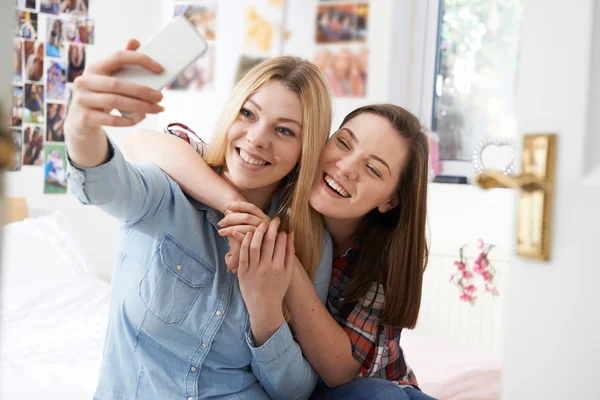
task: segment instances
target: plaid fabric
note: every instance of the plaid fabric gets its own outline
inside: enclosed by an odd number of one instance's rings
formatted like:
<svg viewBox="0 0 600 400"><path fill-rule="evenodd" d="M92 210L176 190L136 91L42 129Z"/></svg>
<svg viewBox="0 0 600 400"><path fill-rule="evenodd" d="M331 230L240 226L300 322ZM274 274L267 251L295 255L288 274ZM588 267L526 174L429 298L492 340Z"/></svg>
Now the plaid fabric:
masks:
<svg viewBox="0 0 600 400"><path fill-rule="evenodd" d="M393 381L402 386L418 387L418 382L411 368L406 364L400 344L401 333L402 329L386 327L379 318L379 314L384 304L385 299L383 286L374 283L364 298L357 302L345 303L342 295L344 290L351 280L353 268L356 263L359 251L359 243L354 243L350 249L343 255L334 259L331 282L329 288L327 306L330 313L345 330L351 341L354 358L362 364L360 372L360 377L373 377Z"/></svg>
<svg viewBox="0 0 600 400"><path fill-rule="evenodd" d="M164 132L174 135L182 139L192 146L200 155L202 157L204 157L205 151L207 145L192 129L181 123L170 123L165 127Z"/></svg>

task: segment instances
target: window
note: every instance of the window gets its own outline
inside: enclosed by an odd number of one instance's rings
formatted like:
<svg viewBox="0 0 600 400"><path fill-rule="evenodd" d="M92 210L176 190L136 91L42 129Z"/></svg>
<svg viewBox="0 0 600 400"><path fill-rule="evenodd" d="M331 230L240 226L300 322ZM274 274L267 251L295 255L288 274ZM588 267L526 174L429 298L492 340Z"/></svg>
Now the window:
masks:
<svg viewBox="0 0 600 400"><path fill-rule="evenodd" d="M424 14L426 30L424 44L427 48L423 60L422 116L426 122L430 121L430 129L439 137L439 157L442 162L442 174L473 176L472 153L478 142L485 137L514 137L516 129L515 106L519 35L522 12L522 0L429 0L428 9Z"/></svg>

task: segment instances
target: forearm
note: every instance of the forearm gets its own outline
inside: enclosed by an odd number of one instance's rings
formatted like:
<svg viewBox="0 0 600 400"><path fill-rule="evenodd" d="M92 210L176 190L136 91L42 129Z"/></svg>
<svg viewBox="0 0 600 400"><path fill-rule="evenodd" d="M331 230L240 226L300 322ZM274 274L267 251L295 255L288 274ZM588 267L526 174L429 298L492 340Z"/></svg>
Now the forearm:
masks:
<svg viewBox="0 0 600 400"><path fill-rule="evenodd" d="M310 279L298 261L290 285L286 294L285 301L291 314L291 325L304 354L316 371L328 386L333 387L347 383L356 377L360 370L360 363L352 356L352 347L349 337L343 329L331 316L319 298Z"/></svg>
<svg viewBox="0 0 600 400"><path fill-rule="evenodd" d="M224 213L226 204L236 201L246 201L243 197L227 182L218 175L199 155L190 145L175 136L153 131L138 131L128 136L125 141L125 150L132 160L139 162L152 162L156 164L180 186L188 195L205 204Z"/></svg>
<svg viewBox="0 0 600 400"><path fill-rule="evenodd" d="M106 162L109 155L109 147L108 140L104 131L101 127L95 131L89 132L81 132L73 131L65 132L65 142L69 157L73 163L81 167L88 168L96 167Z"/></svg>
<svg viewBox="0 0 600 400"><path fill-rule="evenodd" d="M282 325L285 321L281 307L269 310L265 308L261 310L256 310L248 309L249 315L249 319L254 342L257 347L264 345Z"/></svg>

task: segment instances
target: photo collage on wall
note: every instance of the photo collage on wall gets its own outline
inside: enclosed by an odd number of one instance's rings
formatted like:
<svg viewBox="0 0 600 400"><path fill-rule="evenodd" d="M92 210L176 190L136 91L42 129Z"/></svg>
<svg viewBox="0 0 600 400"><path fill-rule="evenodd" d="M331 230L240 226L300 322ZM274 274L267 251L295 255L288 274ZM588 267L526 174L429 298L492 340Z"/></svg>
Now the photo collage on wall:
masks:
<svg viewBox="0 0 600 400"><path fill-rule="evenodd" d="M367 45L369 8L369 1L343 1L321 0L317 4L315 37L316 47L315 62L325 75L328 81L333 97L354 97L361 98L367 95L369 49Z"/></svg>
<svg viewBox="0 0 600 400"><path fill-rule="evenodd" d="M216 29L217 23L217 1L178 1L174 2L173 11L173 17L183 15L196 27L198 31L208 44L206 52L199 59L176 78L172 83L167 86L167 90L179 90L202 91L210 90L214 89L215 75L215 63L216 49L215 43L217 35Z"/></svg>
<svg viewBox="0 0 600 400"><path fill-rule="evenodd" d="M283 24L285 9L285 0L245 0L242 54L239 59L234 83L236 83L249 71L255 66L267 59L272 57L281 55L283 50L284 30Z"/></svg>
<svg viewBox="0 0 600 400"><path fill-rule="evenodd" d="M44 193L66 193L66 157L64 141L64 124L70 99L72 83L84 71L86 60L86 47L94 43L95 30L93 21L88 16L89 0L16 0L15 7L16 22L13 41L13 51L12 104L8 123L16 143L21 143L17 148L15 172L26 166L43 166L44 174Z"/></svg>

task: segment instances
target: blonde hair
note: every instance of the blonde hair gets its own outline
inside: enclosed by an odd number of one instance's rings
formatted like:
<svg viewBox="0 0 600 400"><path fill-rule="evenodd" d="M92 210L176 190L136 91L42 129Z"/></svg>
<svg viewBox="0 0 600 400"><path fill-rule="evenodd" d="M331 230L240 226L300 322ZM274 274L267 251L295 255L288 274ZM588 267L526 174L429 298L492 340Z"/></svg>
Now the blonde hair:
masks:
<svg viewBox="0 0 600 400"><path fill-rule="evenodd" d="M327 141L332 121L332 109L330 96L327 84L322 74L314 64L296 57L284 56L269 59L252 68L236 85L217 122L216 128L205 159L210 166L221 166L225 164L225 154L227 146L227 133L237 117L244 102L264 84L272 80L280 81L284 86L297 94L300 98L302 106L302 152L299 162L281 182L277 190L281 194L282 202L277 214L281 219L283 228L289 232L295 232L295 243L296 254L309 276L313 279L322 253L322 218L308 203L309 196L318 168L320 155Z"/></svg>

